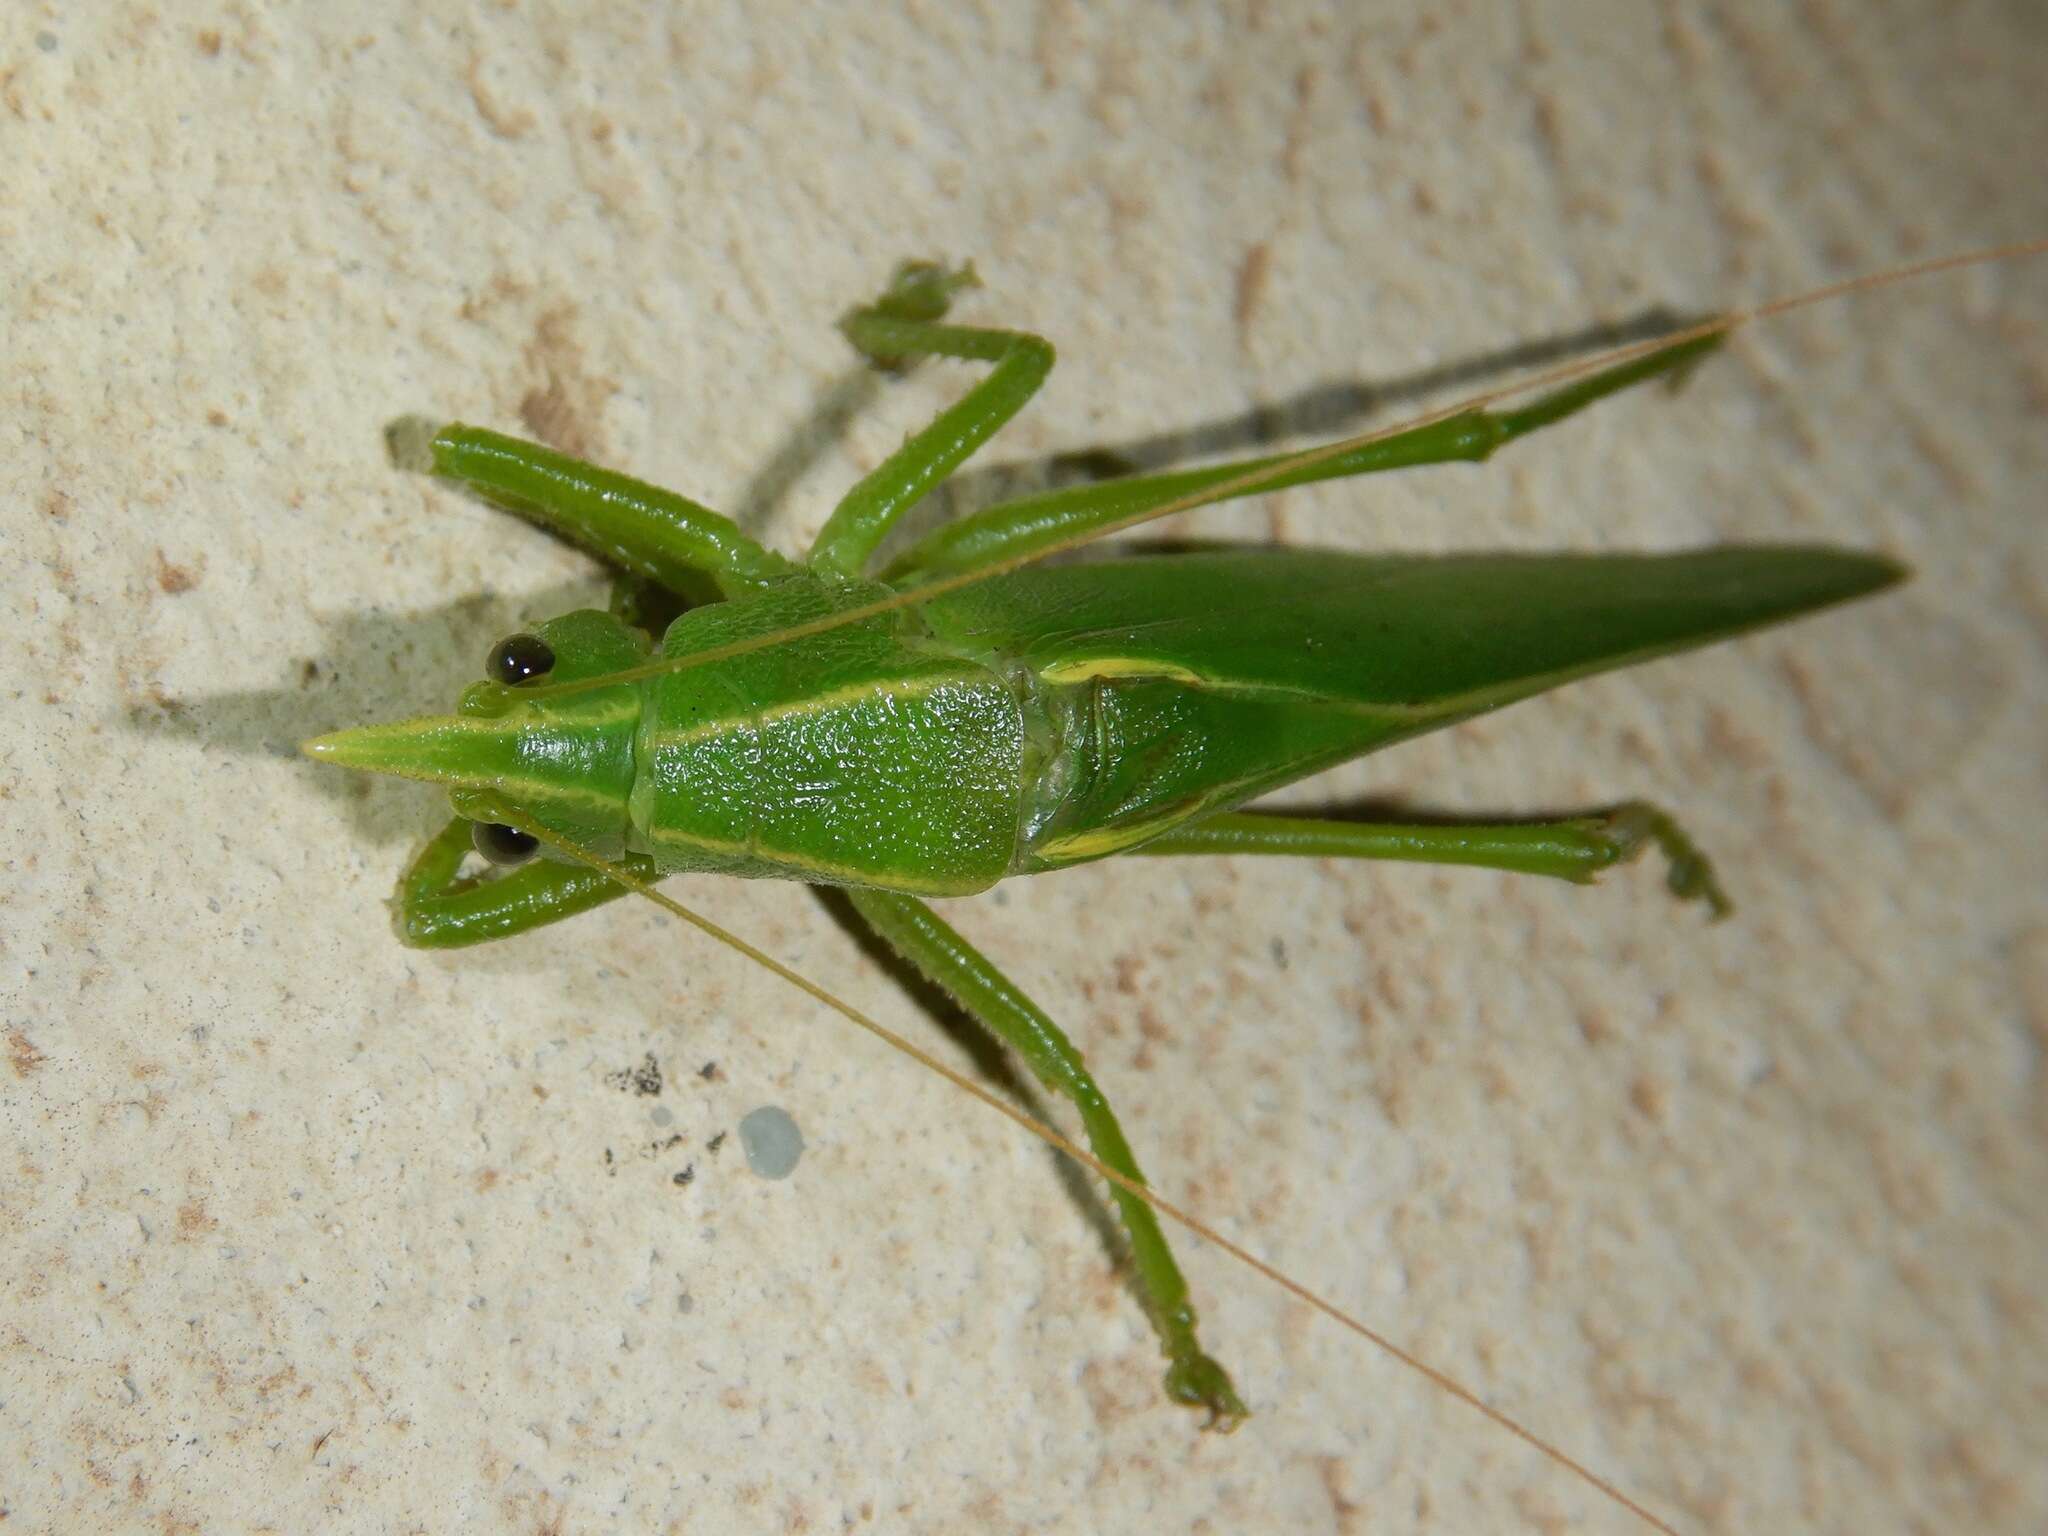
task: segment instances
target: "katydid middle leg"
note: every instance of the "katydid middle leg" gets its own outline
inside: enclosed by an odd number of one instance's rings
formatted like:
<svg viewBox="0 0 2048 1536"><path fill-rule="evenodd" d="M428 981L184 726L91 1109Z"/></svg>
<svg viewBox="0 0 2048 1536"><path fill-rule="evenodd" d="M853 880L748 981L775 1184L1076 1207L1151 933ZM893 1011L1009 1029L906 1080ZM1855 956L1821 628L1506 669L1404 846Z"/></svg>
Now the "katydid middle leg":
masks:
<svg viewBox="0 0 2048 1536"><path fill-rule="evenodd" d="M920 900L887 892L854 888L845 894L872 930L1000 1040L1013 1047L1046 1087L1075 1103L1093 1152L1108 1166L1142 1184L1143 1176L1112 1109L1070 1039L1014 983ZM1207 1409L1210 1426L1228 1431L1248 1414L1223 1367L1200 1349L1188 1288L1152 1209L1131 1192L1112 1184L1111 1191L1129 1235L1138 1288L1170 1364L1164 1381L1167 1394L1176 1402Z"/></svg>
<svg viewBox="0 0 2048 1536"><path fill-rule="evenodd" d="M1129 851L1138 855L1170 856L1212 854L1356 858L1475 866L1590 883L1601 870L1629 861L1653 843L1668 859L1667 887L1679 898L1703 900L1717 919L1733 909L1707 858L1667 813L1638 800L1604 811L1546 820L1506 822L1372 823L1251 813L1224 813L1170 832Z"/></svg>
<svg viewBox="0 0 2048 1536"><path fill-rule="evenodd" d="M971 265L954 271L931 263L907 262L898 269L888 290L877 301L849 312L840 323L847 340L877 364L890 367L927 356L991 363L993 371L853 487L838 505L812 545L810 564L850 576L861 573L892 526L1020 410L1044 382L1054 362L1054 348L1044 339L1026 332L944 324L940 320L957 289L977 283Z"/></svg>

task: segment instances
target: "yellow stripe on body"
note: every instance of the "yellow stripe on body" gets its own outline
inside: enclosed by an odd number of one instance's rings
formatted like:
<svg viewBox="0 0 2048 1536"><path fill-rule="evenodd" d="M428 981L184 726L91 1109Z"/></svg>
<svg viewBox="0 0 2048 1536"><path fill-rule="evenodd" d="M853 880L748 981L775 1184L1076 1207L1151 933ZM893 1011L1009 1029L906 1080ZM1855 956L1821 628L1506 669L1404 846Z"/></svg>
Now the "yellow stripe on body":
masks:
<svg viewBox="0 0 2048 1536"><path fill-rule="evenodd" d="M1049 840L1035 850L1038 857L1050 863L1080 862L1104 857L1124 850L1174 828L1198 812L1201 806L1176 810L1165 816L1084 831Z"/></svg>
<svg viewBox="0 0 2048 1536"><path fill-rule="evenodd" d="M401 722L433 727L436 733L451 731L474 734L515 734L539 726L574 728L613 726L639 716L640 704L637 697L628 697L601 707L597 703L563 706L557 715L523 719L515 713L499 715L458 715L425 717L417 722Z"/></svg>
<svg viewBox="0 0 2048 1536"><path fill-rule="evenodd" d="M1471 717L1574 681L1669 655L1670 647L1653 646L1542 675L1535 687L1530 679L1520 679L1441 696L1422 703L1345 699L1317 692L1199 672L1183 664L1154 658L1113 655L1063 661L1035 669L1036 676L1047 684L1067 685L1098 680L1108 682L1172 681L1196 689L1288 703L1310 703L1347 713L1424 724L1450 716Z"/></svg>
<svg viewBox="0 0 2048 1536"><path fill-rule="evenodd" d="M1181 665L1148 658L1121 656L1102 656L1059 662L1036 670L1040 680L1053 685L1066 685L1096 680L1146 680L1175 681L1197 686L1219 686L1218 681Z"/></svg>
<svg viewBox="0 0 2048 1536"><path fill-rule="evenodd" d="M733 714L704 719L688 727L652 733L647 745L654 751L686 745L738 729L757 730L852 705L868 697L880 695L896 701L920 698L942 686L969 678L978 670L964 664L960 669L908 679L876 679L801 699L752 714Z"/></svg>
<svg viewBox="0 0 2048 1536"><path fill-rule="evenodd" d="M552 807L566 811L576 802L586 803L607 817L620 810L621 802L616 796L580 788L566 788L554 781L516 778L500 774L491 774L487 782L488 791L528 807ZM452 781L461 786L475 786L475 778Z"/></svg>
<svg viewBox="0 0 2048 1536"><path fill-rule="evenodd" d="M912 894L944 897L973 894L986 888L986 882L896 881L884 886L875 880L873 870L822 859L809 854L765 847L756 839L740 842L685 833L666 826L641 835L653 844L703 852L738 861L745 861L808 872L824 883L843 883Z"/></svg>

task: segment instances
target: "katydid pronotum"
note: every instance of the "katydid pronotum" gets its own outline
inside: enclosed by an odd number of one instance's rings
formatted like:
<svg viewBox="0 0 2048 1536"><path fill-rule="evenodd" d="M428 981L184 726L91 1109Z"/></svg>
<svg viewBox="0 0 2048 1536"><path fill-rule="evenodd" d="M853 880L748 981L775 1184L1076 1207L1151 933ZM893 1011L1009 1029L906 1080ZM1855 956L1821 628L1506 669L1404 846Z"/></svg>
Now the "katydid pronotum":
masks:
<svg viewBox="0 0 2048 1536"><path fill-rule="evenodd" d="M1501 410L1489 399L1325 449L1058 490L983 510L928 535L884 565L877 554L892 527L1024 405L1050 372L1053 349L1035 335L945 322L972 270L907 262L881 297L842 320L847 339L878 367L934 356L990 364L989 374L847 493L799 564L687 498L483 429L402 421L391 432L398 462L446 477L589 548L620 571L611 611L569 613L501 642L455 714L337 732L305 745L316 759L447 785L457 816L418 856L399 886L405 941L437 948L510 937L637 891L874 1030L868 1017L650 888L671 871L706 871L838 886L872 932L1018 1053L1046 1087L1075 1103L1091 1152L999 1106L1106 1178L1128 1233L1135 1284L1168 1362L1164 1390L1227 1431L1247 1414L1228 1373L1198 1342L1195 1312L1156 1213L1223 1240L1148 1189L1108 1101L1059 1027L925 902L984 890L1002 879L1122 854L1308 856L1469 864L1582 882L1656 844L1675 895L1729 909L1710 865L1662 810L1636 802L1533 822L1382 825L1243 812L1255 797L1337 763L1578 678L1706 643L1881 590L1904 573L1882 556L1816 547L1719 548L1674 555L1381 557L1270 550L1161 554L1051 566L1043 558L1147 520L1229 497L1395 468L1476 459L1638 382L1678 376L1719 343L1735 316L1547 375L1545 394ZM1437 1373L1395 1352L1655 1525L1649 1512ZM1284 1279L1291 1290L1362 1333L1364 1328ZM486 878L470 873L472 852L499 868Z"/></svg>

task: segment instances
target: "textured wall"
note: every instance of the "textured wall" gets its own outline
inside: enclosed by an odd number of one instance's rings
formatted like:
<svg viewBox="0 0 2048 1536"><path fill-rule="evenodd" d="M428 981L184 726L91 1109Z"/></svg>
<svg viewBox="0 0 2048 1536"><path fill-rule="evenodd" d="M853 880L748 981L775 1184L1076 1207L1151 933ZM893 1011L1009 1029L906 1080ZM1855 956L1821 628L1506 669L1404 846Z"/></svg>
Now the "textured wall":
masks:
<svg viewBox="0 0 2048 1536"><path fill-rule="evenodd" d="M0 1502L21 1530L1629 1530L1628 1519L1475 1416L1215 1254L1185 1244L1210 1332L1258 1415L1225 1441L1158 1401L1153 1345L1072 1182L1010 1128L651 911L618 908L514 945L437 958L399 949L382 903L437 797L304 763L293 743L332 726L446 706L500 633L602 592L592 566L510 520L388 469L379 429L411 410L529 431L747 514L786 545L964 376L941 369L871 392L828 322L906 254L974 255L989 285L968 312L1046 331L1063 367L991 456L1010 461L1242 414L1335 379L1383 386L1392 411L1492 357L1663 304L1699 310L2048 228L2043 11L2033 4L1577 4L1185 8L988 1L831 18L793 3L583 20L575 6L12 6L0 26L0 582L11 640L0 684ZM1789 536L1887 549L1917 567L1905 592L1782 632L1581 687L1340 772L1294 797L1528 812L1645 793L1670 802L1720 859L1741 910L1715 928L1632 869L1595 891L1424 869L1135 862L1039 879L950 910L1083 1041L1160 1184L1693 1530L2039 1529L2048 1515L2043 1041L2048 1041L2048 558L2041 532L2048 384L2048 265L1928 280L1747 333L1683 393L1622 399L1494 462L1201 513L1198 533L1357 548L1652 547ZM677 893L915 1033L932 1027L805 891L679 881ZM779 1184L703 1144L764 1102L795 1115L810 1151ZM609 1081L651 1052L667 1076L658 1098Z"/></svg>

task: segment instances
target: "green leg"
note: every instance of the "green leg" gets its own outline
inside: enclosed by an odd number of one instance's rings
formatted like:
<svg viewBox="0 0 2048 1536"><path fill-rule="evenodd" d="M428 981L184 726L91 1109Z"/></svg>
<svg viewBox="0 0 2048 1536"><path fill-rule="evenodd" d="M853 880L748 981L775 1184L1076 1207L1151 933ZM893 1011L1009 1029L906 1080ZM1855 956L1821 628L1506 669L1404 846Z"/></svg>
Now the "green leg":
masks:
<svg viewBox="0 0 2048 1536"><path fill-rule="evenodd" d="M1601 870L1630 860L1654 843L1670 861L1666 884L1677 898L1704 900L1716 919L1733 910L1708 860L1666 813L1642 802L1629 802L1602 813L1536 822L1395 825L1294 818L1254 813L1225 813L1163 835L1130 851L1142 855L1242 854L1375 859L1476 866L1591 883Z"/></svg>
<svg viewBox="0 0 2048 1536"><path fill-rule="evenodd" d="M747 537L731 520L684 497L530 443L480 428L403 418L386 430L392 454L399 466L462 481L492 503L561 534L629 574L696 600L736 596L789 574L791 563Z"/></svg>
<svg viewBox="0 0 2048 1536"><path fill-rule="evenodd" d="M939 529L910 548L883 572L883 581L900 584L971 571L996 562L1018 558L1063 541L1083 539L1112 525L1297 456L1286 454L1070 488L991 507ZM1721 342L1718 334L1684 342L1594 374L1510 411L1471 410L1364 444L1352 451L1278 476L1238 495L1259 494L1320 481L1428 464L1483 461L1502 445L1570 415L1611 394L1659 375L1679 375Z"/></svg>
<svg viewBox="0 0 2048 1536"><path fill-rule="evenodd" d="M472 849L470 821L457 817L425 846L402 877L395 902L402 940L416 948L455 948L516 935L574 915L629 893L629 889L587 867L537 859L507 872L464 878L458 872ZM651 882L661 878L649 859L629 858L624 865L638 878Z"/></svg>
<svg viewBox="0 0 2048 1536"><path fill-rule="evenodd" d="M898 269L888 290L876 303L853 310L840 323L849 341L875 363L892 367L926 354L994 364L991 374L901 447L846 494L821 531L809 555L811 565L852 576L860 573L897 519L938 484L1018 412L1043 383L1055 359L1050 343L1027 333L939 324L954 291L977 282L970 265L955 272L930 263L907 263Z"/></svg>
<svg viewBox="0 0 2048 1536"><path fill-rule="evenodd" d="M849 889L846 894L867 923L885 941L995 1035L1017 1051L1047 1088L1074 1101L1094 1153L1107 1165L1139 1182L1144 1179L1114 1114L1079 1053L1061 1030L995 967L920 900L875 890ZM1196 1317L1186 1285L1152 1209L1128 1191L1110 1187L1129 1234L1139 1288L1170 1363L1164 1386L1172 1400L1209 1411L1209 1426L1229 1430L1248 1414L1223 1367L1202 1351L1196 1337Z"/></svg>

